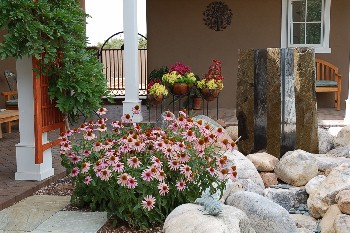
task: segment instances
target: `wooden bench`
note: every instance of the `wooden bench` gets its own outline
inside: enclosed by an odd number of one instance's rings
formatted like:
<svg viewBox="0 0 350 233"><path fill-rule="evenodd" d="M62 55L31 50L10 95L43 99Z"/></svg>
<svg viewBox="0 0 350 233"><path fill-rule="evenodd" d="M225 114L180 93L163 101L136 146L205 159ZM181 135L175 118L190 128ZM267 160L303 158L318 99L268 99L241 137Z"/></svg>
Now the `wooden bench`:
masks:
<svg viewBox="0 0 350 233"><path fill-rule="evenodd" d="M335 106L337 110L341 110L340 109L341 100L340 102L341 87L341 76L339 73L339 68L334 65L328 62L321 59L315 59L316 63L316 92L334 92L335 98Z"/></svg>
<svg viewBox="0 0 350 233"><path fill-rule="evenodd" d="M9 133L11 133L11 123L19 119L19 111L17 110L7 110L3 111L0 111L0 138L2 138L2 134L1 123L6 123L6 131Z"/></svg>

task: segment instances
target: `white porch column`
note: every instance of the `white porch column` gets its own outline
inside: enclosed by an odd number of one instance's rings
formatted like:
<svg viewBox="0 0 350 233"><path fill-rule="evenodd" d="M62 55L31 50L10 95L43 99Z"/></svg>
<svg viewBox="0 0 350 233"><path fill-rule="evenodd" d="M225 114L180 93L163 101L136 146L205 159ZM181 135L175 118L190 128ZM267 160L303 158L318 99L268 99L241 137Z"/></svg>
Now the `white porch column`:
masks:
<svg viewBox="0 0 350 233"><path fill-rule="evenodd" d="M139 98L139 85L138 52L138 41L137 18L137 0L123 0L123 13L124 35L124 53L125 79L125 101L123 101L123 114L128 114L132 115L132 108L137 105L141 106L141 102ZM138 122L143 121L142 114L133 116L133 122Z"/></svg>
<svg viewBox="0 0 350 233"><path fill-rule="evenodd" d="M34 107L33 84L32 58L26 57L16 61L17 73L18 93L19 121L20 142L16 146L16 157L17 171L15 174L15 180L42 180L54 175L54 170L52 166L52 158L51 149L46 150L44 153L43 164L35 164L35 151L34 128ZM46 132L43 136L43 143L47 142L47 135Z"/></svg>
<svg viewBox="0 0 350 233"><path fill-rule="evenodd" d="M344 123L346 124L350 124L350 50L349 53L349 80L348 87L349 85L348 92L348 97L346 101L346 105L345 114Z"/></svg>

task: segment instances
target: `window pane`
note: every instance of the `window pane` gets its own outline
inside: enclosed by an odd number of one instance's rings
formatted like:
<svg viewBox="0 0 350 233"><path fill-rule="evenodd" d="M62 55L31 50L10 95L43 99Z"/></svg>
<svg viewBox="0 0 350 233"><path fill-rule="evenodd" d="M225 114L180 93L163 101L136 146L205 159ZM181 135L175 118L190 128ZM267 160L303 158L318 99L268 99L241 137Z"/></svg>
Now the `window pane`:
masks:
<svg viewBox="0 0 350 233"><path fill-rule="evenodd" d="M321 23L310 23L306 25L306 38L307 44L321 44Z"/></svg>
<svg viewBox="0 0 350 233"><path fill-rule="evenodd" d="M302 1L292 1L292 18L293 22L305 22L305 0L300 0Z"/></svg>
<svg viewBox="0 0 350 233"><path fill-rule="evenodd" d="M304 44L305 42L305 24L303 23L293 23L293 38L292 43L295 44Z"/></svg>
<svg viewBox="0 0 350 233"><path fill-rule="evenodd" d="M308 0L307 3L307 22L312 22L319 21L317 22L321 21L322 7L322 0Z"/></svg>

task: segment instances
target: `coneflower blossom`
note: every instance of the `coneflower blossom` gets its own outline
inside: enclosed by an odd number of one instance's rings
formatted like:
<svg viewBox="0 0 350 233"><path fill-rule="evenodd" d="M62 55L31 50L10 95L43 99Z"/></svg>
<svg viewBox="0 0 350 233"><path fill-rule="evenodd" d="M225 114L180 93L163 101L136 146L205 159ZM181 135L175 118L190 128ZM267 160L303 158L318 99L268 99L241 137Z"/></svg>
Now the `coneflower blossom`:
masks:
<svg viewBox="0 0 350 233"><path fill-rule="evenodd" d="M100 124L98 128L97 126L97 130L101 132L103 132L107 130L107 128L105 124L101 124L101 126Z"/></svg>
<svg viewBox="0 0 350 233"><path fill-rule="evenodd" d="M138 184L135 178L131 177L129 177L127 181L127 187L130 189L134 189Z"/></svg>
<svg viewBox="0 0 350 233"><path fill-rule="evenodd" d="M124 170L124 164L122 162L119 162L115 163L115 164L113 168L113 170L118 172L119 173L123 172Z"/></svg>
<svg viewBox="0 0 350 233"><path fill-rule="evenodd" d="M156 176L156 179L159 181L164 181L166 177L166 175L164 171L163 170L159 170Z"/></svg>
<svg viewBox="0 0 350 233"><path fill-rule="evenodd" d="M153 174L151 170L149 169L145 170L144 170L141 175L142 179L148 182L152 180L153 176Z"/></svg>
<svg viewBox="0 0 350 233"><path fill-rule="evenodd" d="M178 170L179 169L181 165L179 161L177 160L173 160L169 162L170 171L171 170Z"/></svg>
<svg viewBox="0 0 350 233"><path fill-rule="evenodd" d="M67 142L63 144L62 144L60 148L60 150L64 152L69 151L72 147L73 146L69 143Z"/></svg>
<svg viewBox="0 0 350 233"><path fill-rule="evenodd" d="M90 168L91 164L88 162L83 162L81 166L82 167L82 171L80 172L84 173L88 172Z"/></svg>
<svg viewBox="0 0 350 233"><path fill-rule="evenodd" d="M79 169L78 167L74 167L71 172L70 175L72 177L74 177L78 175L80 170Z"/></svg>
<svg viewBox="0 0 350 233"><path fill-rule="evenodd" d="M191 142L195 140L196 138L195 133L190 129L184 132L182 132L182 134L186 139L188 142Z"/></svg>
<svg viewBox="0 0 350 233"><path fill-rule="evenodd" d="M84 135L84 139L88 140L92 140L96 138L96 135L91 131L87 131Z"/></svg>
<svg viewBox="0 0 350 233"><path fill-rule="evenodd" d="M96 112L98 115L103 115L107 113L105 112L109 111L105 108L101 108Z"/></svg>
<svg viewBox="0 0 350 233"><path fill-rule="evenodd" d="M123 124L121 123L123 122L118 121L114 121L111 123L112 127L117 128L124 128Z"/></svg>
<svg viewBox="0 0 350 233"><path fill-rule="evenodd" d="M159 192L161 196L165 196L169 191L169 186L165 183L163 182L158 185Z"/></svg>
<svg viewBox="0 0 350 233"><path fill-rule="evenodd" d="M159 158L158 158L154 156L153 155L151 160L154 166L157 167L162 167L162 163Z"/></svg>
<svg viewBox="0 0 350 233"><path fill-rule="evenodd" d="M106 181L108 181L111 175L111 171L108 169L103 169L100 173L99 175L101 180Z"/></svg>
<svg viewBox="0 0 350 233"><path fill-rule="evenodd" d="M135 168L140 167L141 163L142 164L138 158L136 157L133 157L129 158L127 162L128 166Z"/></svg>
<svg viewBox="0 0 350 233"><path fill-rule="evenodd" d="M83 153L84 156L86 157L90 155L91 153L92 152L88 150L84 150Z"/></svg>
<svg viewBox="0 0 350 233"><path fill-rule="evenodd" d="M102 149L102 145L98 140L94 145L93 147L94 151L98 151L97 152L101 150Z"/></svg>
<svg viewBox="0 0 350 233"><path fill-rule="evenodd" d="M128 179L129 177L127 173L122 173L124 174L119 175L117 182L118 184L122 186L126 186L128 182Z"/></svg>
<svg viewBox="0 0 350 233"><path fill-rule="evenodd" d="M176 186L179 191L183 191L186 187L186 183L182 180L178 181L180 182L177 182Z"/></svg>
<svg viewBox="0 0 350 233"><path fill-rule="evenodd" d="M74 164L78 163L81 159L80 158L79 156L75 155L74 154L71 158L71 162Z"/></svg>
<svg viewBox="0 0 350 233"><path fill-rule="evenodd" d="M210 167L206 169L210 174L210 175L215 176L216 172L216 170L212 167Z"/></svg>
<svg viewBox="0 0 350 233"><path fill-rule="evenodd" d="M87 186L88 185L91 183L92 178L90 176L86 176L84 180L84 182Z"/></svg>
<svg viewBox="0 0 350 233"><path fill-rule="evenodd" d="M132 121L132 119L130 115L128 114L124 114L121 118L122 122L127 123L131 123Z"/></svg>
<svg viewBox="0 0 350 233"><path fill-rule="evenodd" d="M189 155L185 153L181 153L179 154L178 155L178 161L181 163L185 163L189 161L190 159Z"/></svg>
<svg viewBox="0 0 350 233"><path fill-rule="evenodd" d="M142 202L142 204L143 208L148 210L149 211L155 207L154 205L156 200L152 195L147 195Z"/></svg>
<svg viewBox="0 0 350 233"><path fill-rule="evenodd" d="M186 165L182 165L180 168L180 172L185 175L186 178L188 178L192 175L192 171L190 166Z"/></svg>
<svg viewBox="0 0 350 233"><path fill-rule="evenodd" d="M163 115L163 120L167 121L171 121L175 119L175 115L171 112L170 111L166 111L164 117Z"/></svg>
<svg viewBox="0 0 350 233"><path fill-rule="evenodd" d="M141 106L137 105L136 106L132 108L132 109L133 114L137 114L135 115L140 114L140 107Z"/></svg>

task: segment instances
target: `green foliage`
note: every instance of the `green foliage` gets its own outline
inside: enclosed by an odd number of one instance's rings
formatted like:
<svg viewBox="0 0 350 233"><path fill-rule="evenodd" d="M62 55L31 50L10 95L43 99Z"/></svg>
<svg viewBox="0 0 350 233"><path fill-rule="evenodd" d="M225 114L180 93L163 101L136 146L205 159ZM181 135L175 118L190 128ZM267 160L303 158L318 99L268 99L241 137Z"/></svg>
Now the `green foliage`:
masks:
<svg viewBox="0 0 350 233"><path fill-rule="evenodd" d="M102 71L103 67L95 56L91 52L86 50L85 18L87 16L81 8L78 1L74 0L41 0L34 2L31 0L0 0L0 28L8 31L4 36L4 40L0 45L0 59L14 57L18 59L28 56L34 56L39 59L43 53L45 58L40 62L41 69L47 71L49 78L50 85L49 90L50 98L57 100L57 107L65 114L74 118L81 113L90 115L100 107L101 99L102 96L107 96L107 88L105 79Z"/></svg>
<svg viewBox="0 0 350 233"><path fill-rule="evenodd" d="M232 179L236 176L235 167L228 163L223 150L233 150L232 144L227 144L219 139L220 129L212 130L201 122L194 122L183 113L176 119L171 112L167 112L163 130L153 128L148 124L123 124L117 121L112 122L113 129L107 129L107 123L102 119L97 122L90 121L84 124L72 135L68 134L64 137L61 149L62 164L70 174L76 186L73 196L73 202L81 206L89 206L95 210L104 210L117 222L126 222L134 226L144 229L163 223L166 217L173 209L182 204L192 202L202 195L200 194L209 188L211 195L217 191L221 193L225 187L227 179ZM143 202L147 196L152 196L156 200L147 208ZM131 179L138 183L134 186L130 186ZM164 191L163 185L167 185L168 189ZM124 184L122 177L125 177ZM184 185L180 186L181 181Z"/></svg>
<svg viewBox="0 0 350 233"><path fill-rule="evenodd" d="M167 66L163 66L158 69L155 69L150 72L148 79L148 83L150 83L152 81L156 82L160 82L161 84L163 75L169 72L169 68Z"/></svg>

